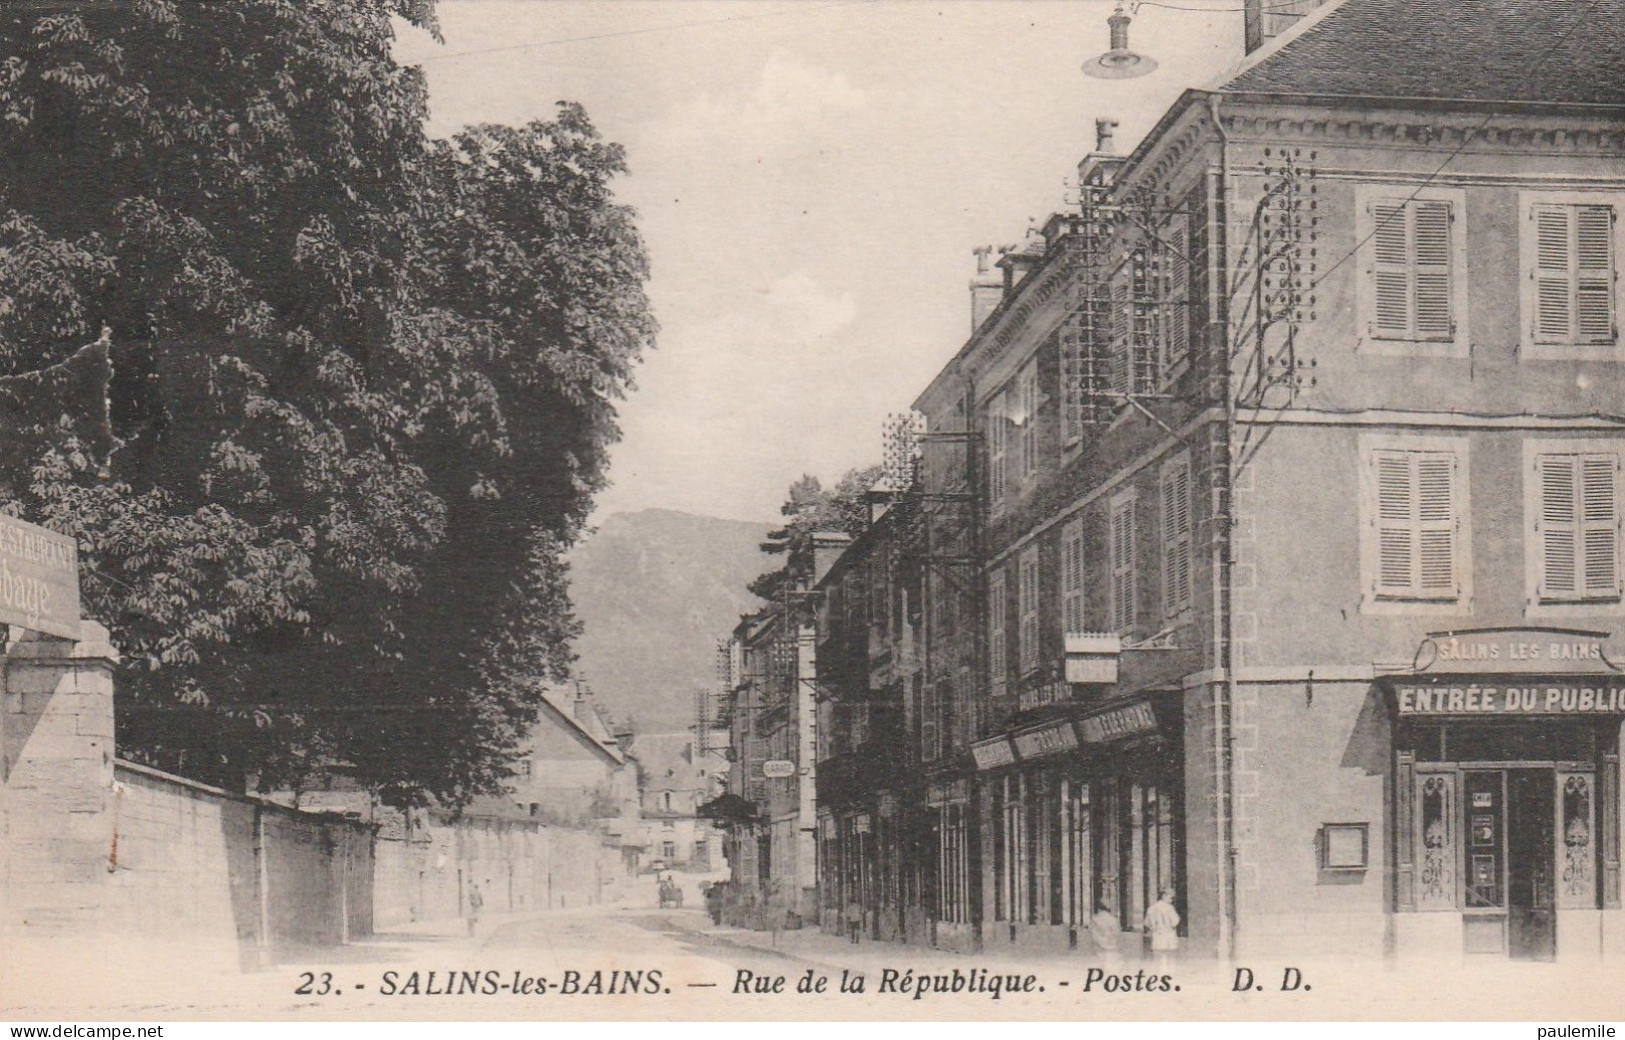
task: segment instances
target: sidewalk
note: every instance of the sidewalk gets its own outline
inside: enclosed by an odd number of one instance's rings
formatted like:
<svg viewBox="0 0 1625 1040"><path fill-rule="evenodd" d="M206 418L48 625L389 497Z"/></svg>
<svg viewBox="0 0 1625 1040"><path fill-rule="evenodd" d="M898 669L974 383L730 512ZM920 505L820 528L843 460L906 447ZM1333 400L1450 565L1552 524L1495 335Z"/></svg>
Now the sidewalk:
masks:
<svg viewBox="0 0 1625 1040"><path fill-rule="evenodd" d="M887 968L918 973L985 968L999 973L1053 975L1058 971L1082 975L1096 967L1112 975L1159 974L1170 970L1187 979L1219 979L1225 970L1217 961L1177 955L1167 968L1159 968L1147 957L1117 955L1107 960L1088 948L1065 951L999 949L974 953L961 953L912 944L864 939L855 944L845 937L827 934L815 928L771 932L712 925L708 920L692 931L714 942L765 955L797 960L828 970L849 969L875 975Z"/></svg>

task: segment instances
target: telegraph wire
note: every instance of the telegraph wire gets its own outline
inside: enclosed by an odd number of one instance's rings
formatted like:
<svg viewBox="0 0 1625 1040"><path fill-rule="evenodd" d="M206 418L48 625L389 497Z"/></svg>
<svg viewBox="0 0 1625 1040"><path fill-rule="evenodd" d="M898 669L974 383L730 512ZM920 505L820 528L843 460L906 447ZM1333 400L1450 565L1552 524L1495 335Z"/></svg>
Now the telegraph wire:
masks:
<svg viewBox="0 0 1625 1040"><path fill-rule="evenodd" d="M803 14L837 8L872 4L877 0L839 0L812 6L798 4L790 8L775 11L680 23L674 23L574 37L506 45L495 47L428 55L410 63L416 64L504 52L547 47L579 42L585 42L666 31Z"/></svg>
<svg viewBox="0 0 1625 1040"><path fill-rule="evenodd" d="M1497 114L1492 108L1471 132L1462 135L1462 140L1430 174L1413 190L1400 207L1379 223L1350 250L1342 256L1310 283L1309 289L1313 291L1333 272L1350 259L1394 219L1405 212L1406 207L1437 179L1452 162L1464 151L1475 135L1483 131ZM1550 46L1549 50L1554 51L1569 39L1579 27L1587 21L1586 16L1594 4L1594 0L1582 0L1583 8L1569 29Z"/></svg>

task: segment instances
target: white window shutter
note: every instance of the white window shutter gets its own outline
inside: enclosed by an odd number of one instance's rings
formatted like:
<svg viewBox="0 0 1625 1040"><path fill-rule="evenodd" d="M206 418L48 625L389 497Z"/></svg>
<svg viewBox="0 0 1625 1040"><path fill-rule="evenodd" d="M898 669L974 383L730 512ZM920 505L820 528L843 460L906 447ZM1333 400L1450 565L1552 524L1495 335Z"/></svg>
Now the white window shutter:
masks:
<svg viewBox="0 0 1625 1040"><path fill-rule="evenodd" d="M1409 245L1409 214L1403 202L1396 200L1382 200L1372 204L1370 210L1375 227L1372 234L1374 307L1370 333L1380 337L1401 338L1410 335L1410 311L1411 256Z"/></svg>
<svg viewBox="0 0 1625 1040"><path fill-rule="evenodd" d="M1455 572L1456 513L1453 502L1454 458L1441 452L1417 455L1418 558L1419 564L1418 592L1426 596L1454 596L1458 591Z"/></svg>
<svg viewBox="0 0 1625 1040"><path fill-rule="evenodd" d="M1581 565L1584 595L1589 598L1613 598L1619 595L1618 555L1619 535L1616 480L1618 462L1615 457L1606 455L1586 455L1580 460L1581 496L1581 518L1583 533Z"/></svg>
<svg viewBox="0 0 1625 1040"><path fill-rule="evenodd" d="M1190 471L1188 465L1181 464L1165 471L1162 484L1163 577L1164 611L1170 617L1191 604L1191 580Z"/></svg>
<svg viewBox="0 0 1625 1040"><path fill-rule="evenodd" d="M1190 339L1191 309L1189 305L1190 282L1188 218L1180 215L1173 218L1168 234L1169 247L1164 251L1164 266L1166 285L1162 306L1164 317L1163 328L1164 373L1171 371L1185 360L1189 353Z"/></svg>
<svg viewBox="0 0 1625 1040"><path fill-rule="evenodd" d="M1421 340L1450 340L1454 335L1451 259L1451 209L1448 202L1432 200L1413 202L1415 334Z"/></svg>
<svg viewBox="0 0 1625 1040"><path fill-rule="evenodd" d="M1111 390L1117 393L1128 393L1130 389L1130 378L1133 348L1131 330L1133 323L1132 304L1130 297L1129 273L1125 267L1114 279L1111 286L1111 332L1112 342L1109 373Z"/></svg>
<svg viewBox="0 0 1625 1040"><path fill-rule="evenodd" d="M1537 343L1561 343L1569 340L1573 326L1571 264L1574 253L1571 236L1571 207L1551 205L1535 206L1532 215L1535 237L1535 267L1533 273L1535 284L1534 334Z"/></svg>
<svg viewBox="0 0 1625 1040"><path fill-rule="evenodd" d="M1006 610L1005 581L1003 571L998 571L991 576L989 584L989 668L992 687L996 695L1004 692L1007 677L1005 624Z"/></svg>
<svg viewBox="0 0 1625 1040"><path fill-rule="evenodd" d="M1580 587L1576 556L1578 541L1578 513L1575 493L1577 462L1575 456L1542 456L1539 461L1540 498L1539 539L1542 554L1541 581L1538 593L1542 599L1571 599L1578 595Z"/></svg>
<svg viewBox="0 0 1625 1040"><path fill-rule="evenodd" d="M1400 452L1378 452L1375 457L1377 499L1378 556L1376 582L1378 591L1404 595L1415 587L1415 576L1418 568L1414 520L1415 512L1412 473L1408 454Z"/></svg>
<svg viewBox="0 0 1625 1040"><path fill-rule="evenodd" d="M1584 205L1575 207L1575 339L1582 343L1610 343L1616 338L1614 263L1614 212L1612 206Z"/></svg>
<svg viewBox="0 0 1625 1040"><path fill-rule="evenodd" d="M1112 512L1111 525L1112 591L1112 618L1114 630L1120 633L1126 632L1133 626L1136 614L1134 564L1134 503L1131 499L1117 505Z"/></svg>

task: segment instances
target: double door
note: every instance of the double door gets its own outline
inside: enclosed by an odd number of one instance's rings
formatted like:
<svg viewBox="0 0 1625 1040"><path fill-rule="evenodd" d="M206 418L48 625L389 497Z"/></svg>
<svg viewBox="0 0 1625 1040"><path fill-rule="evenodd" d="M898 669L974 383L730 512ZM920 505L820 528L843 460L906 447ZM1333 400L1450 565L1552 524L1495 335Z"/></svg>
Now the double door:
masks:
<svg viewBox="0 0 1625 1040"><path fill-rule="evenodd" d="M1502 953L1518 959L1551 960L1555 955L1560 910L1594 908L1598 905L1598 824L1594 770L1583 764L1468 764L1417 768L1418 910L1460 910L1464 916L1465 942L1468 953Z"/></svg>
<svg viewBox="0 0 1625 1040"><path fill-rule="evenodd" d="M1469 945L1490 953L1497 945L1515 959L1550 960L1555 958L1557 921L1555 833L1557 813L1554 770L1537 768L1464 770L1467 847L1464 886Z"/></svg>

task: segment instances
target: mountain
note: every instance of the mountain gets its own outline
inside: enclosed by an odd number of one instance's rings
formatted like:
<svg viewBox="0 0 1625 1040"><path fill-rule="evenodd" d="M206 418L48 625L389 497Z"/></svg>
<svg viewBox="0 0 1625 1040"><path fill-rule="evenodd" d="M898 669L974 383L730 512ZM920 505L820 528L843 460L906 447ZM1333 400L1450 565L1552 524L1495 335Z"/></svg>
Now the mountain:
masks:
<svg viewBox="0 0 1625 1040"><path fill-rule="evenodd" d="M696 689L715 685L715 644L737 624L740 615L762 605L744 586L773 562L757 548L771 525L712 518L663 509L612 514L570 554L572 599L585 631L577 642L577 672L620 721L632 717L641 733L680 731L692 726Z"/></svg>

